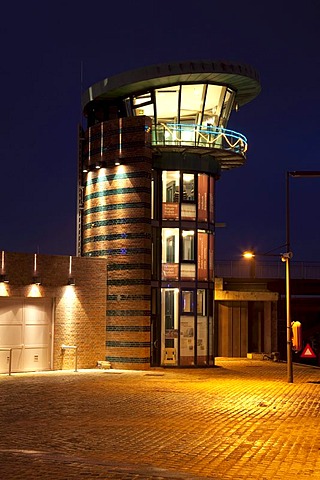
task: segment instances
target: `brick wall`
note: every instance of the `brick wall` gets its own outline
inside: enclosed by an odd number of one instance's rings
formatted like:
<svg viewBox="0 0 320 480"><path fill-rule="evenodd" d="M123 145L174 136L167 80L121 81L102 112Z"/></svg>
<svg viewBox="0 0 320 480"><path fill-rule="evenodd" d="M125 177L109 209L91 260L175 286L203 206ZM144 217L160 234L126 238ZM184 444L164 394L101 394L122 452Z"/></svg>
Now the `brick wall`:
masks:
<svg viewBox="0 0 320 480"><path fill-rule="evenodd" d="M89 256L106 257L108 264L107 319L106 359L116 368L135 368L146 369L150 367L150 300L151 262L151 179L152 161L151 138L151 120L146 117L132 117L109 121L95 126L86 132L87 142L85 148L86 156L85 163L91 170L86 176L83 222L83 254ZM101 169L94 169L98 163Z"/></svg>
<svg viewBox="0 0 320 480"><path fill-rule="evenodd" d="M53 309L53 369L69 369L74 367L74 351L64 351L60 348L62 344L78 346L78 368L92 368L96 366L96 361L105 359L105 343L106 339L105 326L106 296L106 263L104 259L72 257L72 275L75 279L76 286L67 286L69 272L70 256L61 256L37 255L36 261L38 274L41 278L41 286L32 285L34 269L34 254L28 254L5 252L4 260L5 272L8 276L9 284L1 284L0 297L1 303L1 296L21 298L34 297L52 299Z"/></svg>

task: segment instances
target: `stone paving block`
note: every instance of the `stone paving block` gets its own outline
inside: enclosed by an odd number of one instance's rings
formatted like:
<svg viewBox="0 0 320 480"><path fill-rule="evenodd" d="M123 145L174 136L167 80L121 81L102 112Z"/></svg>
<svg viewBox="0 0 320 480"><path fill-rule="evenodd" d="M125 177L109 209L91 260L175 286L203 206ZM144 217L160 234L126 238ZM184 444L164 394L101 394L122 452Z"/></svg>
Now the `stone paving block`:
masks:
<svg viewBox="0 0 320 480"><path fill-rule="evenodd" d="M41 479L45 480L90 479L130 480L197 479L226 480L230 479L285 480L297 477L301 480L320 478L320 431L319 427L320 405L320 368L294 365L294 384L287 383L286 363L243 359L217 359L215 368L193 369L156 369L152 372L112 370L88 370L6 375L0 375L0 426L2 434L0 440L0 479Z"/></svg>

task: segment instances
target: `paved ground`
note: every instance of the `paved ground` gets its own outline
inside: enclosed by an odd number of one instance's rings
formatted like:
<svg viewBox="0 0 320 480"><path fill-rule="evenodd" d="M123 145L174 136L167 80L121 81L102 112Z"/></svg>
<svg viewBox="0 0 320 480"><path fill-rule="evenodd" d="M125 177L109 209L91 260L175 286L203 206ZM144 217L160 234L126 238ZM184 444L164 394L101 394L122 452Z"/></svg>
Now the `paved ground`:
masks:
<svg viewBox="0 0 320 480"><path fill-rule="evenodd" d="M138 480L255 479L259 480L320 479L320 368L294 365L294 384L287 384L286 364L269 361L219 359L216 368L193 370L173 369L148 372L102 371L58 372L27 374L0 375L0 479L37 479L52 480L85 479Z"/></svg>

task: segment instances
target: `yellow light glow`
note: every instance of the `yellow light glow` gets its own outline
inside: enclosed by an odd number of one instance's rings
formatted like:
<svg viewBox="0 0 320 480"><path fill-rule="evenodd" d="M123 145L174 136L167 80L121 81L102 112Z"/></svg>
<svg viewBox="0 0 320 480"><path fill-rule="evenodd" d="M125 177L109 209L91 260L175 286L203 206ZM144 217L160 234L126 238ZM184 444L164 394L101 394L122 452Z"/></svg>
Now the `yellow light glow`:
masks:
<svg viewBox="0 0 320 480"><path fill-rule="evenodd" d="M30 289L27 295L29 297L42 297L41 290L40 291L40 286L35 284L31 284L33 285L30 285Z"/></svg>
<svg viewBox="0 0 320 480"><path fill-rule="evenodd" d="M243 253L243 257L247 259L251 259L255 257L255 254L253 252L247 251Z"/></svg>
<svg viewBox="0 0 320 480"><path fill-rule="evenodd" d="M71 302L68 306L70 307L77 297L76 298L76 293L73 285L66 285L62 296L66 301Z"/></svg>
<svg viewBox="0 0 320 480"><path fill-rule="evenodd" d="M183 176L183 180L186 182L190 182L194 180L194 174L184 174Z"/></svg>
<svg viewBox="0 0 320 480"><path fill-rule="evenodd" d="M0 283L0 296L9 296L8 290L9 292L9 288L8 284L4 283Z"/></svg>

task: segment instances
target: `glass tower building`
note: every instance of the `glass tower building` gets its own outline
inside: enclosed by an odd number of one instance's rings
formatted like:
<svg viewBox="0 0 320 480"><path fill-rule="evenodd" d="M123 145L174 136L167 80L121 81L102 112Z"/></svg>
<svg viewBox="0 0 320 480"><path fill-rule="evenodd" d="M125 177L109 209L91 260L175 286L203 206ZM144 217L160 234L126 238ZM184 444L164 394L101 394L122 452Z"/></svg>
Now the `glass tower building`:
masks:
<svg viewBox="0 0 320 480"><path fill-rule="evenodd" d="M159 65L144 68L107 78L89 88L83 95L83 111L87 125L79 129L78 215L78 256L107 257L108 271L106 282L107 301L106 322L106 359L116 368L148 368L152 366L214 366L215 347L217 334L214 316L214 246L215 224L215 184L224 170L244 165L248 145L245 135L227 128L231 113L255 98L260 92L259 76L251 66L218 62L199 61Z"/></svg>

